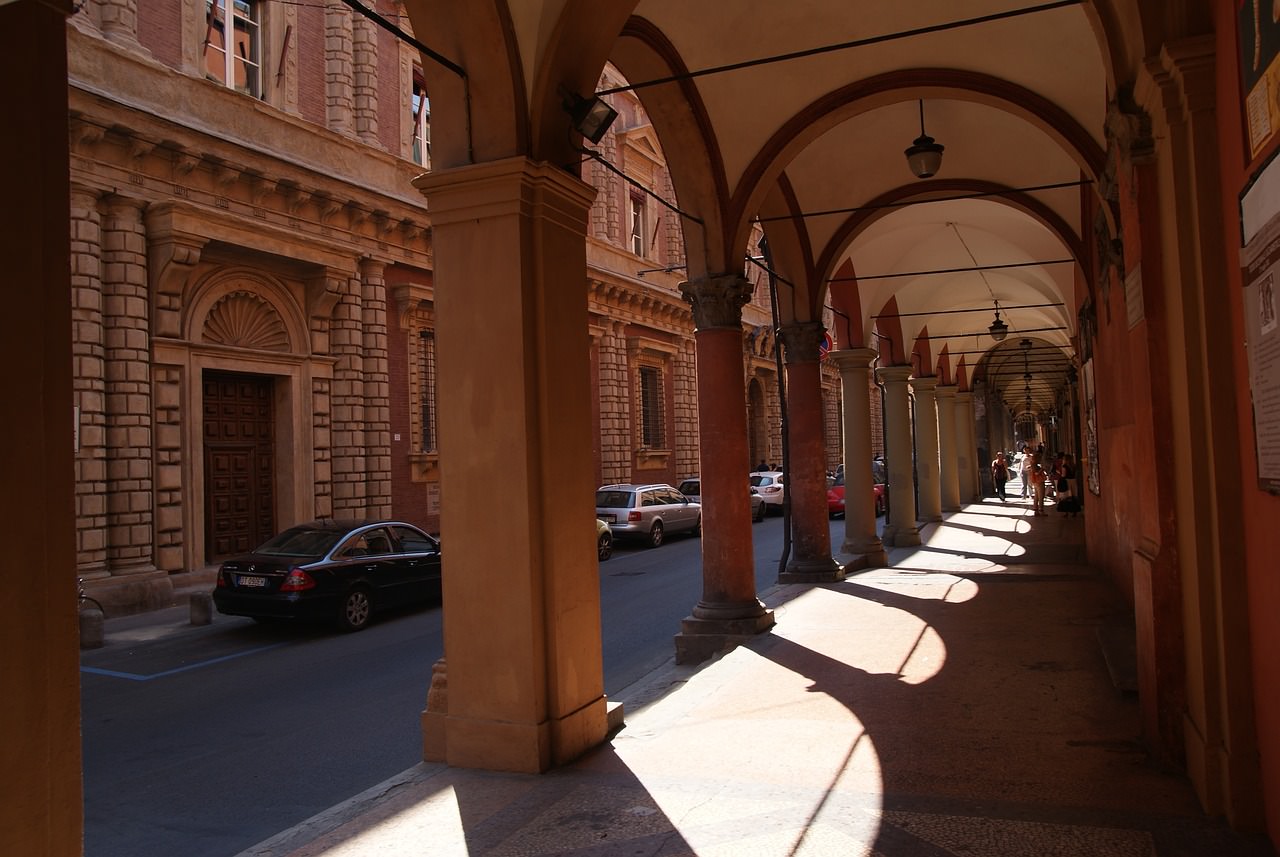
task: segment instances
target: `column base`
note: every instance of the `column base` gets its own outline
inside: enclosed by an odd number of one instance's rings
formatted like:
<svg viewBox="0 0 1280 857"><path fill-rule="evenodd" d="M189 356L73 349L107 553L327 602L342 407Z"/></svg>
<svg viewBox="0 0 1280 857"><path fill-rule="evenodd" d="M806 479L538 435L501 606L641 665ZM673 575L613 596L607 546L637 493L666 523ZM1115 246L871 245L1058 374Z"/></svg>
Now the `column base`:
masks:
<svg viewBox="0 0 1280 857"><path fill-rule="evenodd" d="M841 548L842 567L846 575L854 571L858 571L868 568L879 568L888 566L887 554L882 543L878 539L874 546L861 546L846 542ZM842 559L849 556L847 560Z"/></svg>
<svg viewBox="0 0 1280 857"><path fill-rule="evenodd" d="M845 573L841 566L831 556L817 559L795 560L789 563L784 571L780 573L778 579L779 583L822 583L839 581L844 579Z"/></svg>
<svg viewBox="0 0 1280 857"><path fill-rule="evenodd" d="M435 662L426 707L421 715L424 761L445 763L451 766L486 770L542 773L554 766L567 764L602 742L622 725L623 709L620 704L609 704L603 695L567 715L538 723L512 723L449 716L448 711L448 685L446 660Z"/></svg>
<svg viewBox="0 0 1280 857"><path fill-rule="evenodd" d="M882 541L886 544L896 547L919 546L922 542L919 531L915 526L895 529L891 532L888 528L882 533Z"/></svg>
<svg viewBox="0 0 1280 857"><path fill-rule="evenodd" d="M110 576L85 581L86 594L100 603L106 616L114 618L169 607L174 603L174 585L169 574L150 565L136 568L113 570Z"/></svg>
<svg viewBox="0 0 1280 857"><path fill-rule="evenodd" d="M676 664L697 664L715 655L729 651L754 636L772 627L775 623L773 611L762 608L762 612L755 616L735 618L711 619L690 616L683 619L681 632L674 637Z"/></svg>

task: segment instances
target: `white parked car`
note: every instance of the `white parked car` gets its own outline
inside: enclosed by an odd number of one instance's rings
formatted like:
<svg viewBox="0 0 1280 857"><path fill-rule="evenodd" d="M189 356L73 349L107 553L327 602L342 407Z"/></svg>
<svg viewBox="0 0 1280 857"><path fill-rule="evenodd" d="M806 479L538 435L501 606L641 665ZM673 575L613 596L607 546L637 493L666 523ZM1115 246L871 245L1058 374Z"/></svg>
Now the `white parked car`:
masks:
<svg viewBox="0 0 1280 857"><path fill-rule="evenodd" d="M700 477L691 477L686 479L678 486L678 490L691 500L701 504L700 485ZM766 508L764 500L754 486L749 486L752 517L753 523L763 520Z"/></svg>
<svg viewBox="0 0 1280 857"><path fill-rule="evenodd" d="M751 484L763 498L769 509L780 512L784 502L785 495L784 474L780 471L763 471L750 474L750 480Z"/></svg>

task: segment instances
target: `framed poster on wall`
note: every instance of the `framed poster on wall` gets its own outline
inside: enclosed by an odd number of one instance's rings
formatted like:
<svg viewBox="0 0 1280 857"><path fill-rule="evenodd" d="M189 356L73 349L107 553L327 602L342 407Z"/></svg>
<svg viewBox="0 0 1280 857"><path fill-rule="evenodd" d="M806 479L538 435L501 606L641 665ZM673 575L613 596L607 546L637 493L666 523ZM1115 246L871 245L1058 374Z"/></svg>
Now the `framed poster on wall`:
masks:
<svg viewBox="0 0 1280 857"><path fill-rule="evenodd" d="M1101 495L1099 458L1098 423L1095 392L1094 367L1092 358L1082 365L1083 399L1081 405L1084 412L1085 430L1085 477L1088 488L1095 495Z"/></svg>
<svg viewBox="0 0 1280 857"><path fill-rule="evenodd" d="M1241 258L1244 308L1245 348L1248 361L1250 402L1252 411L1259 488L1280 495L1280 166L1274 155L1241 194L1242 249Z"/></svg>
<svg viewBox="0 0 1280 857"><path fill-rule="evenodd" d="M1241 82L1245 101L1244 114L1247 120L1246 137L1248 141L1250 160L1258 155L1280 128L1280 5L1271 0L1238 0L1237 32L1239 45Z"/></svg>

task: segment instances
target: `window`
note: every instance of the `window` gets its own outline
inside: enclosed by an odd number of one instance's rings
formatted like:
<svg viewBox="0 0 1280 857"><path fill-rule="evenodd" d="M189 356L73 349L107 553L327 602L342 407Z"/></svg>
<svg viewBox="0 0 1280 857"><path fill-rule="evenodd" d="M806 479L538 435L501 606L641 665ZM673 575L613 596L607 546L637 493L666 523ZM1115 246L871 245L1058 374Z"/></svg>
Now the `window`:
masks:
<svg viewBox="0 0 1280 857"><path fill-rule="evenodd" d="M436 366L434 342L434 331L424 330L420 332L419 363L419 392L422 428L422 444L421 448L423 452L436 452L435 392L436 388Z"/></svg>
<svg viewBox="0 0 1280 857"><path fill-rule="evenodd" d="M643 447L650 449L665 449L665 420L663 406L662 372L658 367L642 366L640 370L641 440Z"/></svg>
<svg viewBox="0 0 1280 857"><path fill-rule="evenodd" d="M644 226L645 203L643 198L639 196L630 196L630 225L631 249L634 254L641 256L645 255Z"/></svg>
<svg viewBox="0 0 1280 857"><path fill-rule="evenodd" d="M412 157L415 162L426 167L430 167L430 101L420 71L415 69L414 75L411 106L413 123L412 130Z"/></svg>
<svg viewBox="0 0 1280 857"><path fill-rule="evenodd" d="M261 97L259 7L256 0L206 0L207 23L204 44L204 58L206 77L253 97ZM232 23L228 33L228 19Z"/></svg>

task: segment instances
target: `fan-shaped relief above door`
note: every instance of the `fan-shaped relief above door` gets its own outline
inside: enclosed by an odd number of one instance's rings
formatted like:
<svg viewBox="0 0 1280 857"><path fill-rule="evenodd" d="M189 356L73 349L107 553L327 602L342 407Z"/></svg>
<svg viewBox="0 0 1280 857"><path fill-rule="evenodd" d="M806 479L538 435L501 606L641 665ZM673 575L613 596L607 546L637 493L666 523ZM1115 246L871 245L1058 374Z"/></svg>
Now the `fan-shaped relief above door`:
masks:
<svg viewBox="0 0 1280 857"><path fill-rule="evenodd" d="M205 319L201 340L206 343L242 348L286 352L290 351L290 339L285 323L273 305L259 295L245 290L227 293L211 307Z"/></svg>

